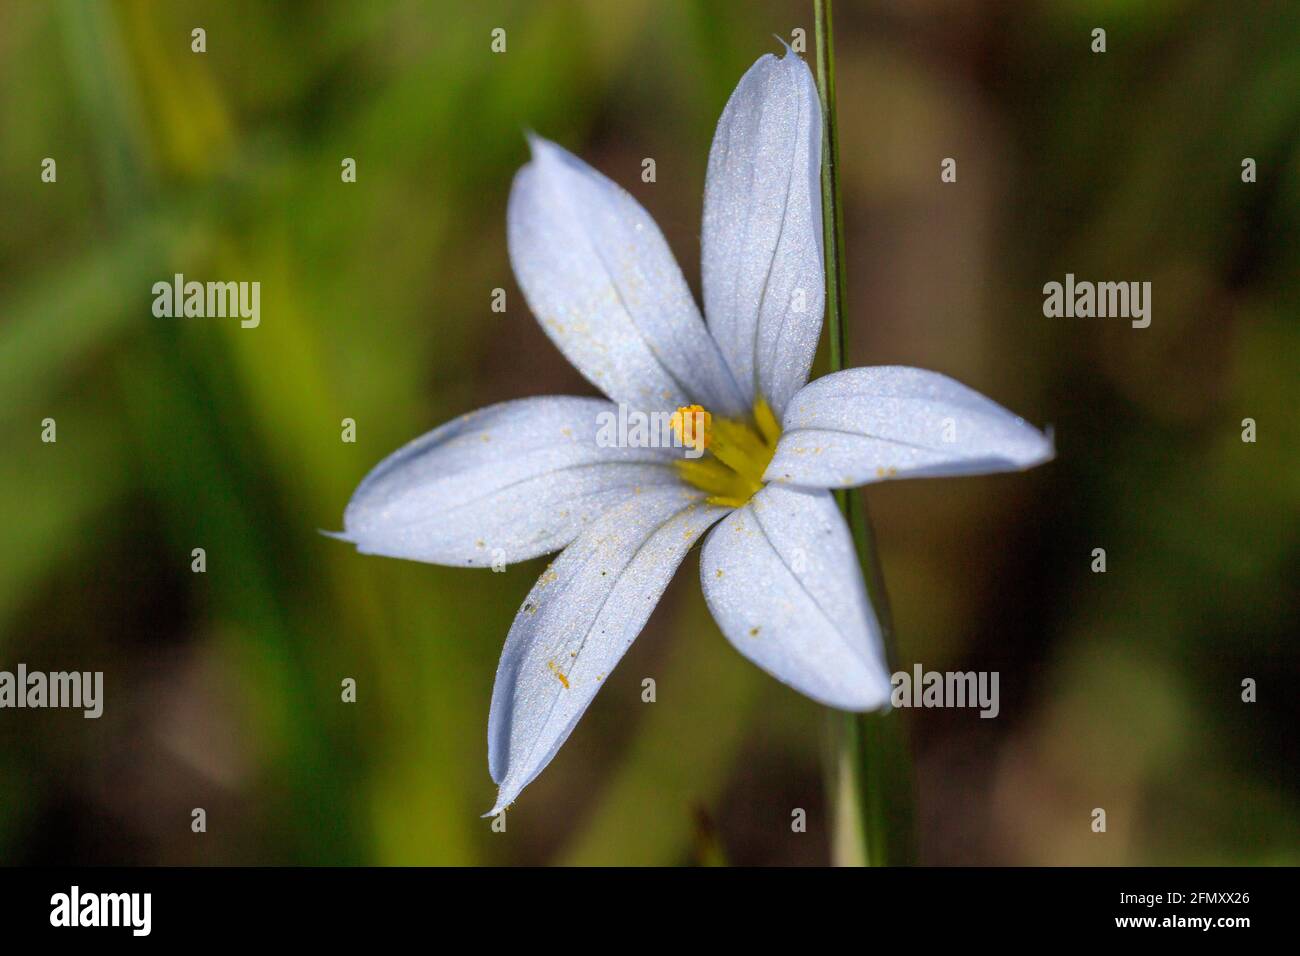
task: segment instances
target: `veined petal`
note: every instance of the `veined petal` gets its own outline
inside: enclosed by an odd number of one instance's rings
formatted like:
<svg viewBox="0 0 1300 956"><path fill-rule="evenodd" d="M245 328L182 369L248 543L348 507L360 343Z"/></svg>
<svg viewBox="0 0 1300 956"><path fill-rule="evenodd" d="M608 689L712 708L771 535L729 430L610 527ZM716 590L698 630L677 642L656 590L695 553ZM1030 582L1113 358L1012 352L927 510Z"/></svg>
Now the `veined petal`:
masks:
<svg viewBox="0 0 1300 956"><path fill-rule="evenodd" d="M704 596L723 633L740 653L783 682L819 702L846 710L872 710L885 707L890 697L890 685L877 618L869 604L850 533L830 492L769 485L718 525L707 537L700 557Z"/></svg>
<svg viewBox="0 0 1300 956"><path fill-rule="evenodd" d="M501 403L464 415L409 443L376 466L359 486L345 510L343 537L364 552L450 565L487 567L498 561L511 563L561 549L603 510L641 490L679 486L671 449L601 447L597 440L603 415L617 415L616 405L596 398L539 397Z"/></svg>
<svg viewBox="0 0 1300 956"><path fill-rule="evenodd" d="M531 136L532 159L515 177L508 208L508 244L513 269L526 298L545 331L578 370L611 398L643 412L696 403L733 416L748 410L716 346L709 335L687 285L661 233L649 214L623 189L556 144Z"/></svg>
<svg viewBox="0 0 1300 956"><path fill-rule="evenodd" d="M683 490L652 489L605 513L553 562L528 595L509 632L496 676L489 719L489 763L491 775L500 788L492 816L511 803L553 758L611 671L639 633L683 557L700 536L727 509L705 504L700 495Z"/></svg>
<svg viewBox="0 0 1300 956"><path fill-rule="evenodd" d="M782 436L764 479L816 487L847 487L894 478L981 474L1025 469L1052 459L1054 451L1049 437L988 398L942 374L908 367L871 367L835 372L806 385L791 401L784 418Z"/></svg>
<svg viewBox="0 0 1300 956"><path fill-rule="evenodd" d="M764 396L779 418L791 396L806 382L822 325L824 297L820 192L821 122L819 99L811 73L800 57L789 51L783 59L766 54L743 77L726 106L717 127L708 162L702 233L702 282L707 322L747 400Z"/></svg>

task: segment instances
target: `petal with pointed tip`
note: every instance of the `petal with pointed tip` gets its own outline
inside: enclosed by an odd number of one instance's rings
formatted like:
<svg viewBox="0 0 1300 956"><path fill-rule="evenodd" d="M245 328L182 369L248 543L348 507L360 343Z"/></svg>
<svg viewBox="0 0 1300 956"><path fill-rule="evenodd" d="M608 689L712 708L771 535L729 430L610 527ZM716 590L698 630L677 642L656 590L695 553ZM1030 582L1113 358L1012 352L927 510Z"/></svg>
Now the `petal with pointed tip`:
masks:
<svg viewBox="0 0 1300 956"><path fill-rule="evenodd" d="M850 533L830 492L770 485L712 529L701 551L701 579L706 602L725 636L741 654L783 682L824 705L855 711L875 710L888 705L891 681L885 662L878 621L868 600Z"/></svg>
<svg viewBox="0 0 1300 956"><path fill-rule="evenodd" d="M783 432L764 480L816 487L848 487L894 478L982 474L1026 469L1053 458L1052 439L1009 411L965 385L939 373L907 367L871 367L836 372L808 384L792 399L782 422Z"/></svg>
<svg viewBox="0 0 1300 956"><path fill-rule="evenodd" d="M490 817L509 805L550 761L571 732L600 687L644 625L684 555L710 525L727 513L725 508L705 504L700 495L683 490L651 489L604 514L562 553L543 574L526 599L509 632L497 672L489 719L489 770L500 791Z"/></svg>
<svg viewBox="0 0 1300 956"><path fill-rule="evenodd" d="M617 415L616 406L604 400L572 397L539 397L502 403L459 417L403 447L376 466L359 486L345 510L343 537L363 552L458 566L487 567L498 561L511 563L561 549L604 510L642 489L679 486L671 449L602 447L598 439L603 415Z"/></svg>
<svg viewBox="0 0 1300 956"><path fill-rule="evenodd" d="M747 400L764 396L779 418L791 396L806 382L822 325L824 298L820 185L821 117L817 91L810 70L798 56L789 51L782 59L766 54L744 75L722 113L708 160L702 233L702 281L707 322Z"/></svg>
<svg viewBox="0 0 1300 956"><path fill-rule="evenodd" d="M516 174L507 212L508 244L513 269L529 305L547 334L582 374L612 399L644 412L699 402L715 412L735 417L747 410L715 343L710 337L679 268L654 220L627 192L558 145L531 136L532 160Z"/></svg>

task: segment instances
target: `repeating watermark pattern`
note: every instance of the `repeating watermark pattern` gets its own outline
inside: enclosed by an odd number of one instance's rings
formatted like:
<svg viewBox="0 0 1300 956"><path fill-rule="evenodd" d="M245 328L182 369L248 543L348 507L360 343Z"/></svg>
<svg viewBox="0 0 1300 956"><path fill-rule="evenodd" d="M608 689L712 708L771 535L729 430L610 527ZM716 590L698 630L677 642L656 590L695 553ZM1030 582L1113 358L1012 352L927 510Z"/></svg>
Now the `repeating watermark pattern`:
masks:
<svg viewBox="0 0 1300 956"><path fill-rule="evenodd" d="M82 709L84 719L98 719L103 713L103 672L59 671L55 672L29 671L25 663L18 663L16 672L0 671L0 708L29 709Z"/></svg>
<svg viewBox="0 0 1300 956"><path fill-rule="evenodd" d="M897 708L980 708L979 717L988 719L996 718L1000 712L999 691L999 671L940 672L924 670L922 664L916 663L911 673L904 671L895 672L891 678L891 705Z"/></svg>
<svg viewBox="0 0 1300 956"><path fill-rule="evenodd" d="M620 402L617 412L602 412L597 415L596 445L605 448L682 448L686 458L699 459L706 449L705 437L709 425L708 413L701 409L679 409L673 412L662 411L648 412L638 411Z"/></svg>
<svg viewBox="0 0 1300 956"><path fill-rule="evenodd" d="M56 893L51 896L50 925L57 928L75 928L79 927L100 928L126 927L131 929L133 935L139 937L148 936L151 931L151 892L118 893L82 893L78 885L72 885L68 893Z"/></svg>
<svg viewBox="0 0 1300 956"><path fill-rule="evenodd" d="M1067 273L1064 283L1053 281L1046 283L1043 288L1044 299L1043 315L1050 318L1066 317L1071 318L1129 318L1133 328L1146 328L1151 324L1152 288L1151 281L1111 282L1076 281L1073 273Z"/></svg>
<svg viewBox="0 0 1300 956"><path fill-rule="evenodd" d="M240 317L242 328L256 328L260 323L260 281L234 281L186 281L182 273L177 273L171 282L159 281L151 286L154 297L152 312L155 317Z"/></svg>

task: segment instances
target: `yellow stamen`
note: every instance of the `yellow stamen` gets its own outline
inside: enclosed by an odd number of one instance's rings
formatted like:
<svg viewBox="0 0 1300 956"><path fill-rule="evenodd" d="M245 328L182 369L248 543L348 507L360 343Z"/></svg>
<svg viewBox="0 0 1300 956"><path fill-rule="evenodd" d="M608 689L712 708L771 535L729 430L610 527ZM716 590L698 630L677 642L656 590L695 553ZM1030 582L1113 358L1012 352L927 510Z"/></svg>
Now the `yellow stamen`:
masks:
<svg viewBox="0 0 1300 956"><path fill-rule="evenodd" d="M768 404L761 399L755 404L751 419L739 420L715 418L699 405L683 406L671 415L670 424L684 445L708 454L698 458L679 460L675 464L684 480L708 494L708 503L740 508L763 486L762 477L773 456L781 430Z"/></svg>
<svg viewBox="0 0 1300 956"><path fill-rule="evenodd" d="M775 448L781 434L780 426L767 402L759 397L754 408L754 415L756 423L767 444Z"/></svg>

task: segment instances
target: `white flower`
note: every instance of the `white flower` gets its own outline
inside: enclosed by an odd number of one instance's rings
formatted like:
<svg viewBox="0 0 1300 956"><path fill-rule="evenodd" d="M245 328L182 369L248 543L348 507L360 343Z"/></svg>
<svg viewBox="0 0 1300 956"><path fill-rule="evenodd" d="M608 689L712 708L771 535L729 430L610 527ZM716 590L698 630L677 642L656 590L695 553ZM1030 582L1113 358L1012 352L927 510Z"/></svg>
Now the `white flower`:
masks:
<svg viewBox="0 0 1300 956"><path fill-rule="evenodd" d="M821 703L853 711L887 707L890 685L877 621L867 598L850 534L829 490L894 478L984 473L1028 468L1052 457L1046 436L991 401L941 374L905 367L852 368L805 385L821 329L824 295L820 178L821 118L814 81L802 59L762 57L745 75L723 111L710 152L704 203L702 273L705 322L656 224L629 194L562 148L534 136L531 161L516 175L508 208L509 253L518 281L544 329L569 360L613 402L653 412L701 406L708 412L707 454L689 462L678 448L609 448L596 443L598 417L616 406L595 398L543 397L506 402L460 417L395 452L365 478L346 509L344 537L363 551L450 565L485 567L563 550L532 589L510 629L496 677L489 721L489 765L500 792L493 814L512 802L551 760L646 621L682 559L707 530L700 563L704 595L719 627L739 652L780 680Z"/></svg>

